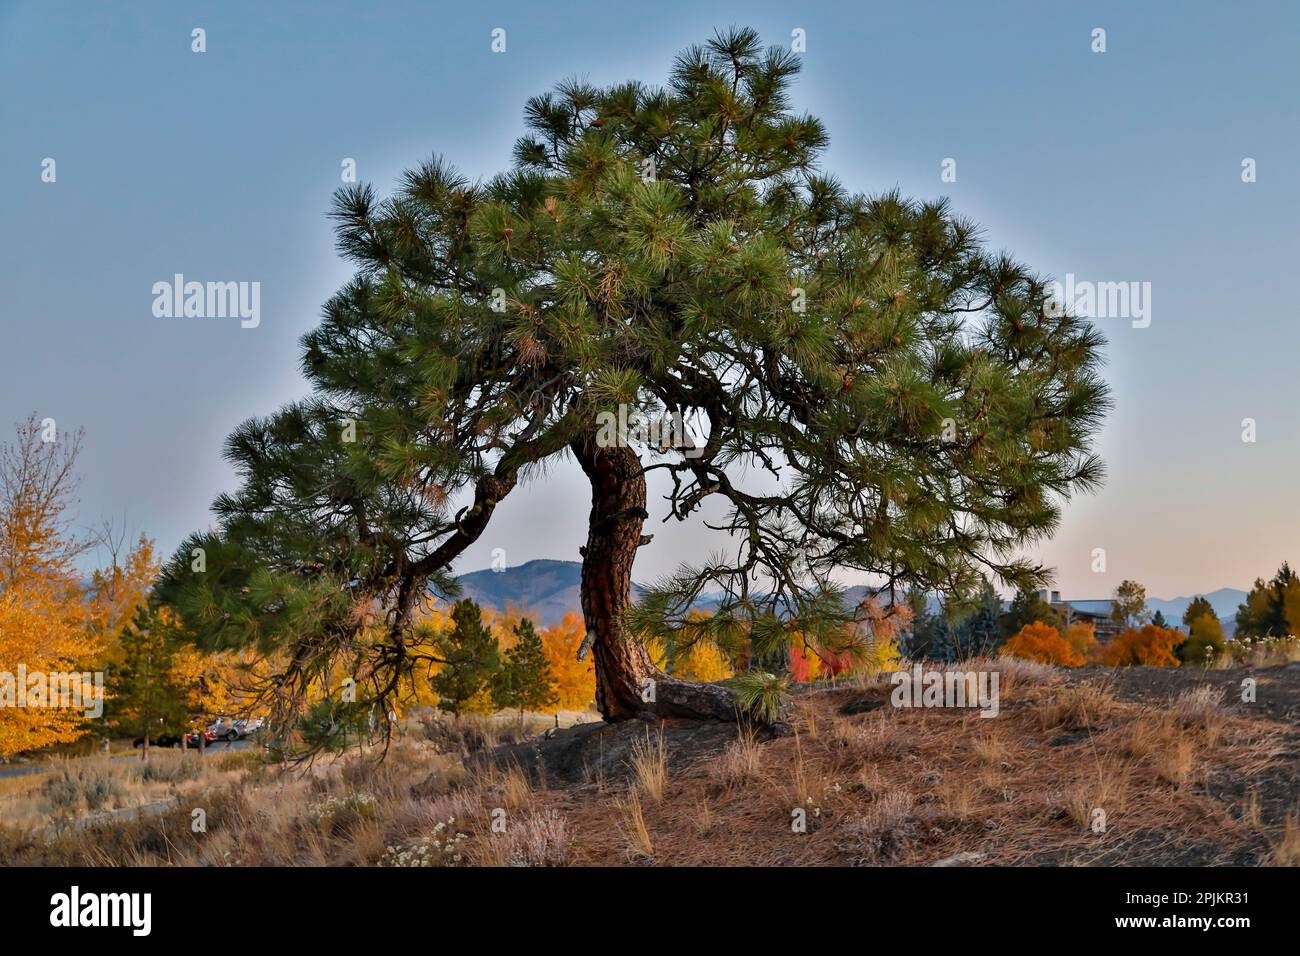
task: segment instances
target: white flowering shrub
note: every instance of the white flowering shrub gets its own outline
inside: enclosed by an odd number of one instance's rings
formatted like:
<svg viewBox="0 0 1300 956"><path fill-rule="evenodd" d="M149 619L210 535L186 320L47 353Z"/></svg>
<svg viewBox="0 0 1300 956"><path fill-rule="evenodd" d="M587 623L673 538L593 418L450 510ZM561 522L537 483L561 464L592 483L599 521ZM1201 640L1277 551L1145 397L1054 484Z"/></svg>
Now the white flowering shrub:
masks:
<svg viewBox="0 0 1300 956"><path fill-rule="evenodd" d="M316 825L327 823L337 826L373 816L377 808L377 802L373 795L365 792L355 792L341 798L331 794L323 800L314 802L309 805L307 815L309 820Z"/></svg>
<svg viewBox="0 0 1300 956"><path fill-rule="evenodd" d="M463 844L468 835L454 830L455 818L450 816L447 821L438 823L431 834L397 845L388 846L378 865L387 867L452 867L461 865L463 861Z"/></svg>

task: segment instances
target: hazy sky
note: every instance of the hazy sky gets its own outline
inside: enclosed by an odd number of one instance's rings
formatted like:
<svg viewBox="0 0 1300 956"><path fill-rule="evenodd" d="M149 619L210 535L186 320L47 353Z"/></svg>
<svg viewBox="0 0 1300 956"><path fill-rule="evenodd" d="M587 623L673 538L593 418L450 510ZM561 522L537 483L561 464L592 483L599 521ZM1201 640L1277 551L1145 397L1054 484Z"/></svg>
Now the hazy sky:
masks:
<svg viewBox="0 0 1300 956"><path fill-rule="evenodd" d="M1300 251L1299 3L794 3L358 3L0 2L0 425L37 413L86 430L80 516L86 525L114 513L170 551L188 531L208 524L210 500L234 481L219 452L232 427L304 394L296 340L316 323L321 305L348 276L325 215L345 157L356 159L360 178L387 192L400 170L437 151L473 178L506 168L525 100L565 77L662 82L676 51L734 23L755 26L769 43L789 44L796 27L808 37L795 105L823 118L832 140L823 165L852 189L951 197L956 210L983 223L988 240L1045 273L1091 281L1150 283L1150 326L1102 318L1116 406L1100 439L1110 478L1101 494L1069 504L1061 531L1041 551L1067 597L1103 597L1128 576L1160 598L1241 585L1299 558L1300 332L1293 288ZM458 571L485 566L498 546L512 565L537 557L576 559L589 499L575 466L509 499ZM178 273L192 280L261 282L261 325L244 330L235 319L155 318L151 286ZM644 581L720 546L704 528L658 526L635 571ZM1108 573L1091 573L1091 551L1106 548ZM193 28L206 29L207 53L190 52ZM506 29L506 53L491 52L491 30ZM1242 183L1242 159L1256 160L1257 182ZM1256 419L1257 442L1242 442L1242 419ZM940 181L943 159L956 159L956 182ZM56 160L57 181L41 182L44 159ZM1106 30L1106 53L1091 52L1096 27Z"/></svg>

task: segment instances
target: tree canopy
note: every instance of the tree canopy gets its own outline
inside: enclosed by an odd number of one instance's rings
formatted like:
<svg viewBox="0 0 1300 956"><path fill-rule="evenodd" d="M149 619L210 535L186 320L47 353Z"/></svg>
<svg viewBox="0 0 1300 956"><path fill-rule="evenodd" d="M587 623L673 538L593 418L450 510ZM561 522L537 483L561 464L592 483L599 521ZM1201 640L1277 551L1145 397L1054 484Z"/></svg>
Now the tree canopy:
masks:
<svg viewBox="0 0 1300 956"><path fill-rule="evenodd" d="M691 601L707 587L722 593L706 635L730 647L741 633L760 651L795 630L807 636L840 628L848 617L835 582L845 572L870 576L881 587L974 594L988 575L1028 591L1048 578L1022 551L1056 527L1063 498L1098 485L1103 469L1090 444L1109 402L1099 371L1100 335L1086 322L1052 307L1047 279L982 244L979 229L941 201L855 194L817 166L828 136L820 120L792 109L790 91L800 58L739 28L679 54L664 88L631 82L603 88L572 80L528 101L512 169L474 182L437 156L412 168L385 199L367 184L340 189L334 207L339 249L357 268L302 345L312 397L238 428L226 445L243 485L216 502L217 529L190 538L167 566L160 591L208 647L252 646L286 653L281 685L299 702L310 679L341 654L355 654L371 699L384 708L419 655L411 642L416 608L429 587L454 592L447 573L509 493L565 454L576 458L593 490L581 596L602 713L615 719L649 712L727 714L728 703L655 669L641 641L702 632L688 617ZM662 581L631 608L630 571L647 517L646 474L657 469L671 481L662 517L687 521L710 499L723 501L719 553ZM618 418L687 423L667 440L643 443L600 424ZM358 646L364 619L382 618L382 639Z"/></svg>

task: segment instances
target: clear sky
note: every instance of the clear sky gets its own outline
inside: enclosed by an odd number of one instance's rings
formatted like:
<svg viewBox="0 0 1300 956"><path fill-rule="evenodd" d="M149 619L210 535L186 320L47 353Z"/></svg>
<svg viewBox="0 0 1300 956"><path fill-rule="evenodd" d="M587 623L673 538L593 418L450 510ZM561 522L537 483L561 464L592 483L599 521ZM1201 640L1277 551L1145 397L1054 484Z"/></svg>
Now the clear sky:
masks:
<svg viewBox="0 0 1300 956"><path fill-rule="evenodd" d="M663 80L676 51L732 24L754 26L770 44L788 44L796 27L808 37L795 105L824 119L832 140L823 165L853 189L951 197L956 210L983 223L988 240L1045 273L1091 281L1151 283L1150 326L1115 318L1098 320L1109 340L1107 373L1117 403L1099 442L1111 475L1103 492L1069 505L1060 533L1040 551L1067 597L1105 597L1123 577L1138 578L1159 598L1241 586L1299 556L1300 330L1293 286L1300 254L1300 3L1282 2L976 2L498 3L0 2L0 424L37 414L85 430L81 521L114 514L170 551L188 531L208 524L210 500L234 481L219 452L232 427L304 394L296 343L349 272L335 253L326 213L344 158L356 159L359 177L386 192L402 169L437 151L474 178L506 168L525 99L574 74L596 83ZM586 489L569 466L508 501L458 571L486 566L498 546L512 565L537 557L574 559L585 536ZM261 325L243 330L237 320L155 318L151 287L178 272L193 280L261 282ZM705 529L660 527L637 561L636 578L646 580L719 546ZM1096 547L1107 549L1107 573L1090 571ZM193 28L206 30L207 53L191 52ZM1256 160L1257 182L1242 183L1242 159ZM492 29L506 30L506 52L491 52ZM1257 441L1242 442L1242 419L1256 419ZM956 159L956 182L940 180L944 159ZM1106 52L1092 52L1094 27L1106 30ZM56 160L56 182L42 182L44 159Z"/></svg>

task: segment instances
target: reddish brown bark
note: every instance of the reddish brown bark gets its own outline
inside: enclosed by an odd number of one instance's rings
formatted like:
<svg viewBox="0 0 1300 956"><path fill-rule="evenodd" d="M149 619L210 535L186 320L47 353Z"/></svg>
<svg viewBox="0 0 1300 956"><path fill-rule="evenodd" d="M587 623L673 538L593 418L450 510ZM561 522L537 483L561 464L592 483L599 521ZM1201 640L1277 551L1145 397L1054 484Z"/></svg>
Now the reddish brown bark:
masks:
<svg viewBox="0 0 1300 956"><path fill-rule="evenodd" d="M600 448L591 440L571 447L590 482L592 493L588 540L582 556L581 603L595 667L597 708L607 721L669 717L708 718L732 721L737 718L732 694L723 687L671 678L656 667L639 636L625 632L619 618L631 599L632 569L646 517L646 483L640 460L632 449L624 447Z"/></svg>

